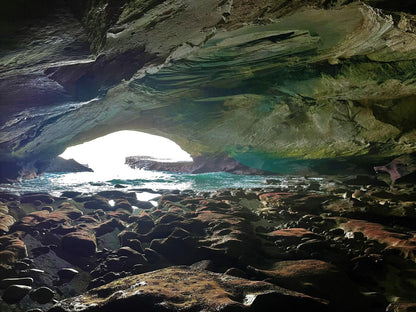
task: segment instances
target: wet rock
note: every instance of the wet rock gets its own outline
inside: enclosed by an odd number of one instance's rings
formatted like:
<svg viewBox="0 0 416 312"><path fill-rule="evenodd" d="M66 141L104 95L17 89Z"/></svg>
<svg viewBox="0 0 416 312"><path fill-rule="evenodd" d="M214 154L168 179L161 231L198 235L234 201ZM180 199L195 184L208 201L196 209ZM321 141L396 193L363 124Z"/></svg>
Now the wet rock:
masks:
<svg viewBox="0 0 416 312"><path fill-rule="evenodd" d="M118 220L121 220L127 222L131 214L130 212L123 209L117 209L116 211L112 211L107 214L110 217L112 217Z"/></svg>
<svg viewBox="0 0 416 312"><path fill-rule="evenodd" d="M20 278L6 278L1 280L0 283L0 288L3 289L4 289L12 285L33 286L32 285L34 280L32 279L34 278L27 277L24 277Z"/></svg>
<svg viewBox="0 0 416 312"><path fill-rule="evenodd" d="M145 248L144 251L145 256L147 260L151 263L155 263L159 262L162 258L160 254L159 254L154 250L149 248Z"/></svg>
<svg viewBox="0 0 416 312"><path fill-rule="evenodd" d="M40 209L43 210L44 210L50 213L54 210L53 207L49 206L44 206Z"/></svg>
<svg viewBox="0 0 416 312"><path fill-rule="evenodd" d="M370 222L363 220L358 220L352 219L340 224L340 228L342 228L345 232L350 233L354 235L353 233L361 233L367 239L376 241L387 246L387 250L396 251L400 255L401 255L405 258L416 259L416 236L412 233L398 233L390 230L381 224Z"/></svg>
<svg viewBox="0 0 416 312"><path fill-rule="evenodd" d="M176 221L183 221L184 219L185 218L181 216L176 214L170 213L164 215L158 219L157 219L155 223L158 224L167 224Z"/></svg>
<svg viewBox="0 0 416 312"><path fill-rule="evenodd" d="M15 269L18 270L25 270L29 269L30 265L29 267L29 264L26 263L21 261L17 261L15 264Z"/></svg>
<svg viewBox="0 0 416 312"><path fill-rule="evenodd" d="M81 192L73 191L64 191L63 193L62 191L61 197L72 198L74 198L81 195L82 194Z"/></svg>
<svg viewBox="0 0 416 312"><path fill-rule="evenodd" d="M316 252L320 253L324 249L329 247L329 243L328 242L324 240L315 239L311 239L302 243L297 246L297 249L311 253Z"/></svg>
<svg viewBox="0 0 416 312"><path fill-rule="evenodd" d="M22 239L23 236L21 232L15 232L15 233L7 235L0 236L0 264L12 264L16 263L18 259L21 259L27 257L27 251L26 246Z"/></svg>
<svg viewBox="0 0 416 312"><path fill-rule="evenodd" d="M152 230L155 225L155 224L151 216L148 214L144 212L137 217L139 218L135 218L135 226L134 228L135 232L142 234L144 234L148 233Z"/></svg>
<svg viewBox="0 0 416 312"><path fill-rule="evenodd" d="M122 247L117 251L117 255L121 257L127 257L127 261L125 261L131 265L134 264L142 264L147 262L143 255L137 251L129 247L125 246L126 247Z"/></svg>
<svg viewBox="0 0 416 312"><path fill-rule="evenodd" d="M116 184L115 183L114 188L126 188L127 186L120 184Z"/></svg>
<svg viewBox="0 0 416 312"><path fill-rule="evenodd" d="M50 250L51 249L47 246L44 246L40 247L34 248L31 250L30 251L34 258L35 258L44 254L48 253Z"/></svg>
<svg viewBox="0 0 416 312"><path fill-rule="evenodd" d="M326 304L321 300L277 287L265 282L251 281L235 277L203 271L192 270L187 267L171 267L168 268L121 279L91 290L84 294L75 298L62 301L56 304L52 311L56 311L60 308L69 312L76 311L73 305L74 299L77 303L76 310L80 312L87 311L92 305L96 311L108 311L116 309L126 311L134 309L140 305L141 309L150 311L163 304L163 311L177 311L182 308L191 311L198 310L204 307L204 311L245 311L249 309L254 312L264 311L265 307L271 308L282 305L286 307L291 306L291 311L327 311Z"/></svg>
<svg viewBox="0 0 416 312"><path fill-rule="evenodd" d="M132 206L128 200L122 199L117 199L115 202L114 208L117 209L123 209L131 213L133 212L133 210Z"/></svg>
<svg viewBox="0 0 416 312"><path fill-rule="evenodd" d="M321 298L328 299L331 307L337 311L351 311L352 307L356 311L367 311L367 303L358 290L348 277L331 264L318 260L310 259L312 260L298 260L277 262L270 268L262 270L251 268L257 273L268 278L268 280L280 286Z"/></svg>
<svg viewBox="0 0 416 312"><path fill-rule="evenodd" d="M249 275L245 272L237 268L230 268L224 272L224 274L233 276L248 279L249 277Z"/></svg>
<svg viewBox="0 0 416 312"><path fill-rule="evenodd" d="M150 209L154 207L153 204L148 201L137 201L135 204L138 208L143 209L145 210Z"/></svg>
<svg viewBox="0 0 416 312"><path fill-rule="evenodd" d="M36 230L50 229L75 219L79 218L83 213L73 205L67 202L64 202L55 210L49 213L48 211L44 210L33 212L26 216L22 218L17 222L13 225L12 230L25 231L30 233Z"/></svg>
<svg viewBox="0 0 416 312"><path fill-rule="evenodd" d="M400 301L389 304L385 311L388 312L411 312L416 311L416 302L405 302L398 300Z"/></svg>
<svg viewBox="0 0 416 312"><path fill-rule="evenodd" d="M26 194L22 195L20 199L21 203L33 203L38 200L41 203L50 204L54 202L54 199L48 194L41 193L37 194Z"/></svg>
<svg viewBox="0 0 416 312"><path fill-rule="evenodd" d="M21 198L17 195L12 193L3 192L0 192L0 199L6 202L13 201L17 201Z"/></svg>
<svg viewBox="0 0 416 312"><path fill-rule="evenodd" d="M55 293L54 292L54 291L47 287L41 287L34 290L32 290L29 294L30 298L35 301L41 304L45 304L51 301L52 301L53 298Z"/></svg>
<svg viewBox="0 0 416 312"><path fill-rule="evenodd" d="M118 237L120 240L121 245L125 246L127 244L128 240L135 239L139 239L140 237L140 235L135 232L131 231L124 230L118 234Z"/></svg>
<svg viewBox="0 0 416 312"><path fill-rule="evenodd" d="M123 245L131 248L136 251L140 253L143 253L143 249L140 240L136 239L127 239Z"/></svg>
<svg viewBox="0 0 416 312"><path fill-rule="evenodd" d="M61 281L64 283L71 281L75 276L79 274L80 273L76 270L72 268L61 268L57 273L60 280Z"/></svg>
<svg viewBox="0 0 416 312"><path fill-rule="evenodd" d="M19 302L31 291L32 287L23 285L12 285L8 287L7 287L2 296L2 299L8 304L14 304Z"/></svg>
<svg viewBox="0 0 416 312"><path fill-rule="evenodd" d="M4 213L0 211L0 234L9 232L10 228L16 221L14 217L8 214L8 210L7 206L5 206L7 213Z"/></svg>
<svg viewBox="0 0 416 312"><path fill-rule="evenodd" d="M86 231L79 231L75 232L69 233L62 237L62 249L66 252L75 256L90 256L95 254L97 246L95 236L93 233Z"/></svg>
<svg viewBox="0 0 416 312"><path fill-rule="evenodd" d="M271 232L262 234L264 237L272 239L283 239L288 242L294 242L299 241L305 238L314 238L319 237L318 235L304 228L291 228L287 229L284 229L278 230Z"/></svg>
<svg viewBox="0 0 416 312"><path fill-rule="evenodd" d="M182 238L171 235L164 239L153 239L149 247L154 250L158 253L162 255L167 259L169 259L172 263L177 264L191 264L195 262L199 261L203 259L203 255L198 251L196 241L189 237Z"/></svg>
<svg viewBox="0 0 416 312"><path fill-rule="evenodd" d="M85 202L84 203L84 207L88 209L102 209L105 211L114 210L114 208L110 206L107 200L107 199L97 196L95 196L95 197Z"/></svg>
<svg viewBox="0 0 416 312"><path fill-rule="evenodd" d="M111 232L115 230L113 229L119 228L117 229L121 230L125 227L120 221L115 218L113 218L100 224L95 227L94 228L97 237Z"/></svg>

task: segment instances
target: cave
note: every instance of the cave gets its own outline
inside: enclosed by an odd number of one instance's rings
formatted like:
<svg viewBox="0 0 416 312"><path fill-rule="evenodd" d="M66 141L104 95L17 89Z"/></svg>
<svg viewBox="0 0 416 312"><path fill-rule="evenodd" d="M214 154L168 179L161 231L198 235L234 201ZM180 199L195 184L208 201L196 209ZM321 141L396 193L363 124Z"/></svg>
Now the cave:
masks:
<svg viewBox="0 0 416 312"><path fill-rule="evenodd" d="M132 311L140 304L144 311L264 311L276 306L293 311L369 311L408 312L416 309L415 293L416 139L416 5L410 0L391 1L387 0L84 0L14 0L0 3L0 284L0 311L111 311L117 309ZM91 168L59 158L67 149L120 132L140 132L169 139L189 155L176 162L151 159L148 154L125 155L132 176L90 180L68 186L61 177L92 176ZM144 178L132 177L139 172L152 172L153 186ZM112 159L103 168L115 166Z"/></svg>

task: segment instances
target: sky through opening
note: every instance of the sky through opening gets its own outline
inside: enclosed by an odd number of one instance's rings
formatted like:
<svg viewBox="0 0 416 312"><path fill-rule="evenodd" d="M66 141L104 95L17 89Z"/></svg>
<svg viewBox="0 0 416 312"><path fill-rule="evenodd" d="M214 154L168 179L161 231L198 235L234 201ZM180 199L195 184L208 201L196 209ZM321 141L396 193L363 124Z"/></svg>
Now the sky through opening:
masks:
<svg viewBox="0 0 416 312"><path fill-rule="evenodd" d="M174 142L166 138L141 132L125 130L113 133L82 144L67 148L59 157L67 159L73 159L82 164L86 164L96 172L107 172L115 170L127 170L129 169L125 162L125 157L130 156L149 156L153 158L174 161L192 161L190 155L184 151Z"/></svg>

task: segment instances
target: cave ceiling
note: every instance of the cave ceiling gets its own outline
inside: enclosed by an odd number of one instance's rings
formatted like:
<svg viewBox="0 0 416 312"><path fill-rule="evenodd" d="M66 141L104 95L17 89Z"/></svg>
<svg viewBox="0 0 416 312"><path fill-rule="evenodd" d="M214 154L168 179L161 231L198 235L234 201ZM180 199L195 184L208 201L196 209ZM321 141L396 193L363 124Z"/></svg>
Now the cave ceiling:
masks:
<svg viewBox="0 0 416 312"><path fill-rule="evenodd" d="M126 1L97 0L93 1L34 1L30 4L20 1L5 6L1 13L0 76L0 163L17 171L26 166L52 159L67 147L119 130L136 130L164 136L173 140L193 156L226 154L250 166L273 170L268 161L275 159L319 160L323 159L354 158L366 159L388 157L414 152L416 148L416 8L410 1L290 1L146 0Z"/></svg>

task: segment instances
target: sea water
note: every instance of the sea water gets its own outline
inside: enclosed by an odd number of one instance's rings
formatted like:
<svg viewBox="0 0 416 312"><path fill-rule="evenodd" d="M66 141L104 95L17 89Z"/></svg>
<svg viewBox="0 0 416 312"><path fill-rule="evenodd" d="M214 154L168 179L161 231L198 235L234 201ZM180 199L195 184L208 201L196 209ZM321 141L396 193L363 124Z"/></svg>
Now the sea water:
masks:
<svg viewBox="0 0 416 312"><path fill-rule="evenodd" d="M116 190L115 186L120 187L120 190L129 191L143 188L157 190L177 189L180 190L191 189L197 191L210 191L227 188L245 188L262 187L266 186L266 180L270 177L255 175L239 175L222 172L195 174L176 174L172 173L143 170L136 170L135 175L126 177L110 177L92 172L68 173L47 173L34 179L26 180L22 180L13 184L0 184L0 191L11 192L21 194L29 192L46 192L58 197L63 191L75 191L83 193L93 193L105 190Z"/></svg>
<svg viewBox="0 0 416 312"><path fill-rule="evenodd" d="M155 191L162 190L184 190L188 189L196 191L213 191L223 189L243 189L260 187L261 188L269 187L290 188L297 184L306 180L318 180L320 179L298 177L278 176L246 175L240 175L223 172L219 172L195 174L183 174L134 169L127 170L128 174L110 175L94 172L64 173L47 173L34 179L22 180L12 184L0 184L0 191L21 194L32 192L45 192L55 196L59 196L65 191L75 191L87 194L90 194L106 190L139 191L142 189L151 189Z"/></svg>

